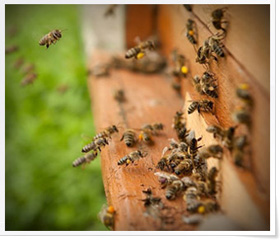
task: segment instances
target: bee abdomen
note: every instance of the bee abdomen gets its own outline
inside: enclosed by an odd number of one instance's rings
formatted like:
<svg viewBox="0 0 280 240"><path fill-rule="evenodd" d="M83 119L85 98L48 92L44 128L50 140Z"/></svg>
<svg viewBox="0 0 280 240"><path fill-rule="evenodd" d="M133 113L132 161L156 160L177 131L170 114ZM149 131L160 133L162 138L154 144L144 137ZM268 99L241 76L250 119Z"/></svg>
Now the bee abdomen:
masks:
<svg viewBox="0 0 280 240"><path fill-rule="evenodd" d="M190 105L188 108L188 114L190 114L194 112L197 108L198 107L198 103L196 102L194 102L191 104Z"/></svg>
<svg viewBox="0 0 280 240"><path fill-rule="evenodd" d="M225 56L224 52L220 46L217 45L213 47L214 52L218 55L218 56L223 57Z"/></svg>
<svg viewBox="0 0 280 240"><path fill-rule="evenodd" d="M208 89L204 92L209 96L214 98L218 98L218 95L216 91L214 90L210 90Z"/></svg>
<svg viewBox="0 0 280 240"><path fill-rule="evenodd" d="M89 162L93 160L97 157L97 153L95 150L94 152L86 154L86 155L79 158L75 160L72 164L73 167L76 167L84 163Z"/></svg>
<svg viewBox="0 0 280 240"><path fill-rule="evenodd" d="M82 152L88 152L94 149L96 146L95 142L94 141L88 144L82 148Z"/></svg>
<svg viewBox="0 0 280 240"><path fill-rule="evenodd" d="M125 58L129 58L136 57L139 52L140 54L141 50L139 47L135 47L130 49L126 52L125 57Z"/></svg>
<svg viewBox="0 0 280 240"><path fill-rule="evenodd" d="M129 161L129 157L127 156L126 156L122 158L118 161L118 163L116 164L121 165L122 165L126 163L127 161L128 159Z"/></svg>
<svg viewBox="0 0 280 240"><path fill-rule="evenodd" d="M188 33L187 32L187 36L186 34L188 40L193 44L196 44L197 43L194 37Z"/></svg>

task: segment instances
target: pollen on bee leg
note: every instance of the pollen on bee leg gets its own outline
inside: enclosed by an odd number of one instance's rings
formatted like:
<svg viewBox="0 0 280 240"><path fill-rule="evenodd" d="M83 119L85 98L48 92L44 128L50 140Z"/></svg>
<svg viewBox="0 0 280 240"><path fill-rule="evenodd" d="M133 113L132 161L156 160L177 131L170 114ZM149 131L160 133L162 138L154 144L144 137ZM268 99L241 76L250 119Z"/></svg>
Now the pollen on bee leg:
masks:
<svg viewBox="0 0 280 240"><path fill-rule="evenodd" d="M137 54L136 58L139 59L143 58L145 55L145 53L143 52L141 52Z"/></svg>
<svg viewBox="0 0 280 240"><path fill-rule="evenodd" d="M113 206L109 206L107 210L109 213L114 213L115 211Z"/></svg>
<svg viewBox="0 0 280 240"><path fill-rule="evenodd" d="M205 207L204 206L200 206L197 211L199 211L197 212L201 214L205 213Z"/></svg>
<svg viewBox="0 0 280 240"><path fill-rule="evenodd" d="M239 88L245 90L249 89L249 85L247 83L243 83L241 84L240 84Z"/></svg>
<svg viewBox="0 0 280 240"><path fill-rule="evenodd" d="M188 68L186 66L182 66L181 68L181 72L185 74L189 73L188 72Z"/></svg>
<svg viewBox="0 0 280 240"><path fill-rule="evenodd" d="M188 33L188 34L192 36L193 34L194 36L194 31L193 30L189 30Z"/></svg>

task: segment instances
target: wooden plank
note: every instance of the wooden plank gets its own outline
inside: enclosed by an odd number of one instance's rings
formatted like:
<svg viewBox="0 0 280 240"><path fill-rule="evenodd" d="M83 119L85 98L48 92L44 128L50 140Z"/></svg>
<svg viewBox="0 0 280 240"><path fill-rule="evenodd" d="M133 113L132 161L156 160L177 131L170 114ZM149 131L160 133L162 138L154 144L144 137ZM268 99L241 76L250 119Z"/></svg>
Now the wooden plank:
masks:
<svg viewBox="0 0 280 240"><path fill-rule="evenodd" d="M153 75L137 74L121 70L113 70L110 76L100 78L90 77L88 82L89 86L95 123L99 131L108 126L114 124L120 124L125 127L140 128L143 124L148 123L161 122L165 125L164 133L158 136L154 137L155 145L144 148L148 151L148 156L138 162L137 166L118 166L117 161L121 158L137 148L127 148L124 143L119 141L124 129L120 127L120 134L113 137L108 147L104 148L101 155L102 163L102 174L106 196L109 204L114 206L117 212L114 230L123 230L127 231L134 230L189 230L194 228L182 223L182 214L186 213L186 206L182 198L179 198L174 201L167 201L164 196L164 190L160 188L157 178L154 176L155 168L164 147L168 145L168 138L175 138L175 132L171 129L173 115L183 106L183 101L173 91L163 76L159 75ZM166 215L171 215L174 220L174 224L167 224L157 218L147 217L144 216L145 209L142 200L146 196L141 192L150 187L155 196L160 196L165 206L169 207ZM122 88L125 92L127 101L122 104L120 104L114 100L112 93L116 88ZM102 53L94 52L91 62L92 65L99 64L106 59Z"/></svg>
<svg viewBox="0 0 280 240"><path fill-rule="evenodd" d="M214 61L211 65L211 70L217 75L219 87L218 92L220 97L214 101L216 108L216 113L214 118L208 114L202 114L205 124L202 124L202 120L190 120L193 118L188 116L188 128L194 129L199 132L207 126L211 124L217 123L223 127L233 126L235 124L232 120L231 115L239 101L235 95L235 89L241 83L245 82L249 84L255 102L252 114L253 124L251 132L242 127L238 127L238 134L244 133L249 134L251 145L252 156L249 161L250 169L248 173L239 175L241 170L226 164L233 161L229 155L222 164L221 169L223 177L224 175L223 169L230 169L235 174L231 174L232 178L223 184L223 188L221 199L223 208L229 215L235 219L239 218L244 227L254 229L253 225L249 223L250 220L245 221L243 213L252 202L255 210L256 219L259 219L259 212L266 221L257 221L263 224L261 228L267 228L269 221L269 195L270 191L269 156L269 108L269 93L267 90L267 79L269 79L269 68L264 70L265 77L259 80L250 70L245 63L241 66L239 62L239 56L235 57L230 45L225 59L220 59L217 65ZM205 70L201 65L195 62L196 54L193 47L188 41L184 35L184 30L186 21L190 16L196 21L198 29L199 42L198 46L202 46L203 41L211 35L204 22L199 21L196 17L188 12L182 7L166 5L159 6L158 21L158 30L162 45L162 51L165 55L169 55L173 48L177 48L179 52L187 56L190 73L188 77L183 83L183 94L186 93L187 99L196 100L202 98L199 94L195 92L191 82L194 75L201 75ZM245 52L251 59L250 61L255 63L254 69L261 68L267 64L266 60L262 58L264 64L253 61L259 57L251 52ZM249 196L233 195L229 193L235 189L245 189L249 192ZM226 203L227 201L240 203L239 210L239 216L236 216L237 212ZM240 39L239 42L243 42L243 38L244 34L239 34ZM228 34L225 44L231 41ZM238 18L238 14L231 18ZM239 13L235 8L234 13ZM198 9L198 7L194 7L194 11ZM209 139L204 143L210 143ZM247 200L246 204L241 201ZM263 35L267 35L264 30ZM206 133L200 133L204 136ZM190 103L186 103L186 107ZM222 166L225 162L225 167Z"/></svg>

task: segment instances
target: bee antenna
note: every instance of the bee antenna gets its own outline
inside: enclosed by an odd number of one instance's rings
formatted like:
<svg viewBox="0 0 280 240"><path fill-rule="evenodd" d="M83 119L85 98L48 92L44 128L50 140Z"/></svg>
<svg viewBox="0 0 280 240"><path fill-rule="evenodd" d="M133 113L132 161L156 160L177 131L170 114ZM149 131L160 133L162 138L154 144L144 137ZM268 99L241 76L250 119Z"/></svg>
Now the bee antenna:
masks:
<svg viewBox="0 0 280 240"><path fill-rule="evenodd" d="M69 30L67 29L62 29L61 32Z"/></svg>

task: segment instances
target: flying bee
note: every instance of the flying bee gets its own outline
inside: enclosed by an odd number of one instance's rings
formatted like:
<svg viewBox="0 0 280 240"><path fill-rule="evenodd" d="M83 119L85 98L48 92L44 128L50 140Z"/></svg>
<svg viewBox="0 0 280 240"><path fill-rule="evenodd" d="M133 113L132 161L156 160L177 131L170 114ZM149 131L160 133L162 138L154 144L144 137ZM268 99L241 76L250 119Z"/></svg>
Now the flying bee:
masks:
<svg viewBox="0 0 280 240"><path fill-rule="evenodd" d="M177 77L186 77L188 73L189 70L185 63L186 61L186 59L184 55L178 53L177 50L173 50L172 53L172 58L174 65L173 75Z"/></svg>
<svg viewBox="0 0 280 240"><path fill-rule="evenodd" d="M114 125L113 125L111 126L110 126L106 128L105 129L105 130L101 132L95 136L94 136L93 140L95 140L99 138L111 138L112 134L116 133L118 132L118 128Z"/></svg>
<svg viewBox="0 0 280 240"><path fill-rule="evenodd" d="M201 158L207 159L211 157L212 157L220 159L222 158L223 150L223 149L220 145L216 144L217 145L211 145L206 148L204 148L198 153Z"/></svg>
<svg viewBox="0 0 280 240"><path fill-rule="evenodd" d="M110 75L110 66L107 64L98 64L93 67L93 68L88 70L88 75L92 75L91 74L97 78L106 77Z"/></svg>
<svg viewBox="0 0 280 240"><path fill-rule="evenodd" d="M29 73L21 82L21 86L25 86L31 84L36 80L37 76L37 74L35 73Z"/></svg>
<svg viewBox="0 0 280 240"><path fill-rule="evenodd" d="M22 58L18 58L14 63L14 65L13 63L14 68L19 69L24 63L24 59Z"/></svg>
<svg viewBox="0 0 280 240"><path fill-rule="evenodd" d="M213 114L214 114L213 110L214 106L213 102L209 100L202 100L200 101L191 101L193 102L189 105L188 110L188 114L190 114L194 112L196 109L200 115L201 110L202 111L205 112L209 112Z"/></svg>
<svg viewBox="0 0 280 240"><path fill-rule="evenodd" d="M54 30L50 32L41 38L39 42L39 45L44 46L45 44L48 49L51 44L55 44L57 40L58 41L62 36L62 30L61 30L55 29L57 30Z"/></svg>
<svg viewBox="0 0 280 240"><path fill-rule="evenodd" d="M181 161L174 169L175 174L178 175L191 175L192 173L193 168L193 164L191 159L185 159Z"/></svg>
<svg viewBox="0 0 280 240"><path fill-rule="evenodd" d="M188 39L190 43L195 44L197 43L197 34L194 28L196 27L196 26L195 22L191 19L188 19L186 26L187 32L186 31L186 36Z"/></svg>
<svg viewBox="0 0 280 240"><path fill-rule="evenodd" d="M185 188L184 183L180 180L173 180L175 181L171 181L173 182L167 186L166 191L166 195L165 193L166 199L171 200L175 199L177 195L181 192L185 190Z"/></svg>
<svg viewBox="0 0 280 240"><path fill-rule="evenodd" d="M211 14L212 18L211 20L214 27L218 30L223 30L221 31L226 32L226 29L222 27L223 22L224 23L227 23L227 21L222 21L223 17L224 17L224 13L226 10L226 8L222 8L214 10Z"/></svg>
<svg viewBox="0 0 280 240"><path fill-rule="evenodd" d="M107 8L104 14L105 17L114 16L115 15L115 11L118 5L116 4L110 4Z"/></svg>
<svg viewBox="0 0 280 240"><path fill-rule="evenodd" d="M138 160L145 157L146 155L142 152L139 150L135 150L137 151L134 151L125 156L119 160L117 164L120 165L126 164L127 167L130 163L134 163L134 161Z"/></svg>
<svg viewBox="0 0 280 240"><path fill-rule="evenodd" d="M98 217L100 220L107 228L112 229L114 228L114 219L116 212L113 206L102 205L104 206L102 208L98 215Z"/></svg>
<svg viewBox="0 0 280 240"><path fill-rule="evenodd" d="M128 50L125 55L125 58L130 58L134 57L136 59L140 59L144 57L145 56L145 52L147 49L150 50L154 50L155 48L155 43L156 42L148 40L150 41L141 42L139 45Z"/></svg>
<svg viewBox="0 0 280 240"><path fill-rule="evenodd" d="M113 95L115 100L120 103L125 101L125 97L124 90L122 89L117 89L119 90L115 90L114 95Z"/></svg>
<svg viewBox="0 0 280 240"><path fill-rule="evenodd" d="M89 163L95 159L97 157L98 153L96 150L93 151L75 160L72 164L73 167L76 167L80 165L85 163Z"/></svg>
<svg viewBox="0 0 280 240"><path fill-rule="evenodd" d="M132 129L126 129L123 134L122 139L121 137L120 141L124 140L124 141L126 145L126 146L131 147L133 147L137 141L136 134L136 132Z"/></svg>
<svg viewBox="0 0 280 240"><path fill-rule="evenodd" d="M12 45L5 48L5 54L10 54L19 50L19 47L16 45Z"/></svg>
<svg viewBox="0 0 280 240"><path fill-rule="evenodd" d="M34 71L35 67L35 65L33 64L29 64L25 65L22 69L22 72L25 74L27 74L33 71Z"/></svg>
<svg viewBox="0 0 280 240"><path fill-rule="evenodd" d="M179 179L176 175L164 173L162 172L157 172L153 174L157 176L159 181L161 185L161 188L165 188L166 186L170 184L174 181Z"/></svg>
<svg viewBox="0 0 280 240"><path fill-rule="evenodd" d="M101 147L104 147L109 144L106 138L99 138L95 140L93 140L93 141L82 148L82 152L88 152L92 150L96 150L98 149L101 153Z"/></svg>
<svg viewBox="0 0 280 240"><path fill-rule="evenodd" d="M218 174L218 171L216 167L213 167L209 170L207 178L207 183L208 193L211 195L216 194L216 178Z"/></svg>

